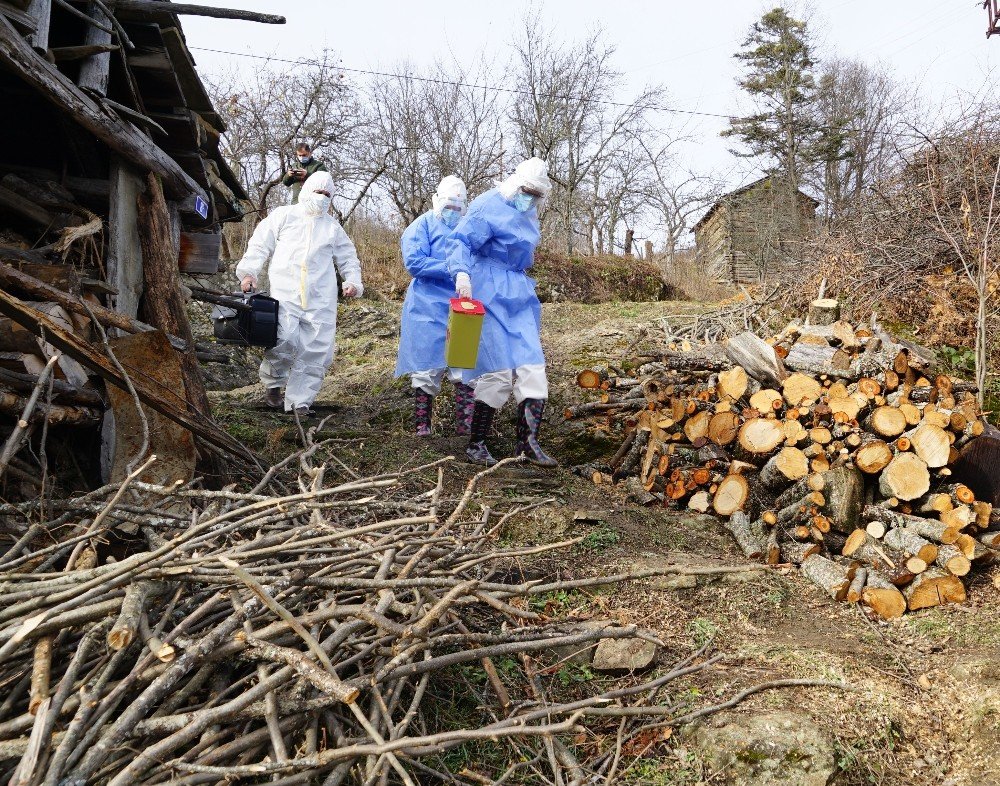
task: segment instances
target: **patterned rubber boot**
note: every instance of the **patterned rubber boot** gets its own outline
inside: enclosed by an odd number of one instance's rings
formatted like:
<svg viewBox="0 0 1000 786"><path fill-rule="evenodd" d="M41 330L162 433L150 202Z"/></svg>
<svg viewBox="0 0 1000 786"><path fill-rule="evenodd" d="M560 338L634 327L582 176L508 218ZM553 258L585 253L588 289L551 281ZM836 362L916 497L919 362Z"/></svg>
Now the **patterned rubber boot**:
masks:
<svg viewBox="0 0 1000 786"><path fill-rule="evenodd" d="M432 434L431 423L431 416L433 404L433 396L426 392L417 388L414 392L416 436L421 437L427 437Z"/></svg>
<svg viewBox="0 0 1000 786"><path fill-rule="evenodd" d="M558 466L558 462L543 451L538 441L538 436L545 405L545 400L535 399L525 399L519 406L519 412L517 440L515 455L524 456L532 463L544 467L550 468Z"/></svg>
<svg viewBox="0 0 1000 786"><path fill-rule="evenodd" d="M470 441L466 450L466 456L471 463L492 466L497 463L486 446L485 441L490 432L496 410L482 402L476 401L474 405L470 429Z"/></svg>
<svg viewBox="0 0 1000 786"><path fill-rule="evenodd" d="M456 435L467 436L471 434L471 427L475 402L473 387L457 381L454 385L455 407L455 423Z"/></svg>

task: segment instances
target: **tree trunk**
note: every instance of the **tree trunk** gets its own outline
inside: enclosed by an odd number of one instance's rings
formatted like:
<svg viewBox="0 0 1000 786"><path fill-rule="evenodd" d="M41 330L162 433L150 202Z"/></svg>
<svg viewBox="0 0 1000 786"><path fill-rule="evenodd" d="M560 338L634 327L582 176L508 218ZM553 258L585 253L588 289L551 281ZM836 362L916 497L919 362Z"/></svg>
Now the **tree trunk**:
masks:
<svg viewBox="0 0 1000 786"><path fill-rule="evenodd" d="M169 212L158 177L150 173L147 177L147 190L138 197L139 209L138 227L142 252L145 291L143 309L145 321L164 332L178 336L186 342L188 349L181 354L181 365L188 405L195 411L210 418L211 409L195 350L194 338L181 291L180 277L174 250ZM212 476L223 475L225 467L214 457L208 470Z"/></svg>

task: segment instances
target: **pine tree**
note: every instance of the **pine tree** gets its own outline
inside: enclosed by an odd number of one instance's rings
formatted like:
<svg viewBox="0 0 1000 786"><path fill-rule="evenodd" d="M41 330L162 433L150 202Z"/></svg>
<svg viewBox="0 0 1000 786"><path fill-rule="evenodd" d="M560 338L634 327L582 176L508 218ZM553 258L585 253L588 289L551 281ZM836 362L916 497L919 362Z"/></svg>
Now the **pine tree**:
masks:
<svg viewBox="0 0 1000 786"><path fill-rule="evenodd" d="M796 20L783 8L777 7L763 15L751 28L741 50L735 55L746 67L745 75L738 80L738 85L750 95L758 110L755 114L731 120L731 128L723 132L723 136L737 136L746 146L746 151L733 151L736 155L766 159L770 174L780 174L787 186L791 206L796 204L794 195L801 185L806 171L814 164L837 155L842 142L839 134L834 137L816 123L815 106L818 90L814 74L816 64L811 37L805 21Z"/></svg>

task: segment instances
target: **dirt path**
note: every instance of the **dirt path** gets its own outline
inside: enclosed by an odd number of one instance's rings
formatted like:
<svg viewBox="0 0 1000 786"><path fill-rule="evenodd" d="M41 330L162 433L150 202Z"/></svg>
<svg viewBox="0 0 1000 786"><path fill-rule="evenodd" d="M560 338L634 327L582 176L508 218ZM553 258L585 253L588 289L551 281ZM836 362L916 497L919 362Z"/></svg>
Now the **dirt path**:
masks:
<svg viewBox="0 0 1000 786"><path fill-rule="evenodd" d="M723 697L754 683L783 678L840 679L857 688L852 692L810 688L761 694L742 704L735 716L785 709L807 717L832 743L837 768L830 784L989 786L1000 782L1000 605L991 575L982 574L971 583L967 606L924 611L889 624L871 624L856 607L832 603L793 570L738 574L728 580L691 584L661 579L630 583L593 594L574 593L550 599L545 611L557 616L611 618L649 627L665 642L664 664L715 634L717 649L726 654L723 668L685 687L693 695ZM743 564L743 560L715 519L631 505L614 488L596 487L563 468L549 474L521 468L495 476L483 489L479 505L515 500L528 507L551 500L512 522L499 536L508 541L538 543L583 537L577 547L524 568L565 574L606 573L669 562ZM411 402L405 384L393 380L398 305L354 303L342 313L337 364L326 381L317 408L328 419L323 435L342 440L341 461L366 473L461 453L465 441L449 434L451 404L447 395L436 401L436 436L420 441L410 435ZM618 359L643 325L654 331L660 319L684 308L676 303L586 305L553 304L544 306L544 336L553 391L547 426L548 442L565 465L614 451L615 434L603 440L561 420L562 406L583 398L572 382L578 370L588 364ZM261 393L258 385L215 395L220 416L234 434L274 457L283 454L296 439L295 429L282 417L252 408ZM712 774L680 735L647 751L646 758L622 782L660 784L732 783L725 772ZM498 453L512 449L513 413L509 406L499 421ZM447 469L458 483L473 474L470 466L456 462ZM580 681L602 679L591 673L580 673Z"/></svg>

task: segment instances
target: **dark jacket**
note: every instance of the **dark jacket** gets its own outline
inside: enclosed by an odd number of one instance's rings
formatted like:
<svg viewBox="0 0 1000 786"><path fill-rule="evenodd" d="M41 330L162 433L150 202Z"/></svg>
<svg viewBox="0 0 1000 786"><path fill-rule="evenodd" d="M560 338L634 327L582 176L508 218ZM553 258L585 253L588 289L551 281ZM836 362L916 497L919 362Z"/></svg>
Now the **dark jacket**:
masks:
<svg viewBox="0 0 1000 786"><path fill-rule="evenodd" d="M304 169L307 177L318 171L328 171L325 165L320 161L314 157L308 164L302 164L296 159L292 167L294 169ZM303 181L290 175L286 174L282 180L282 184L291 188L292 195L291 204L297 204Z"/></svg>

